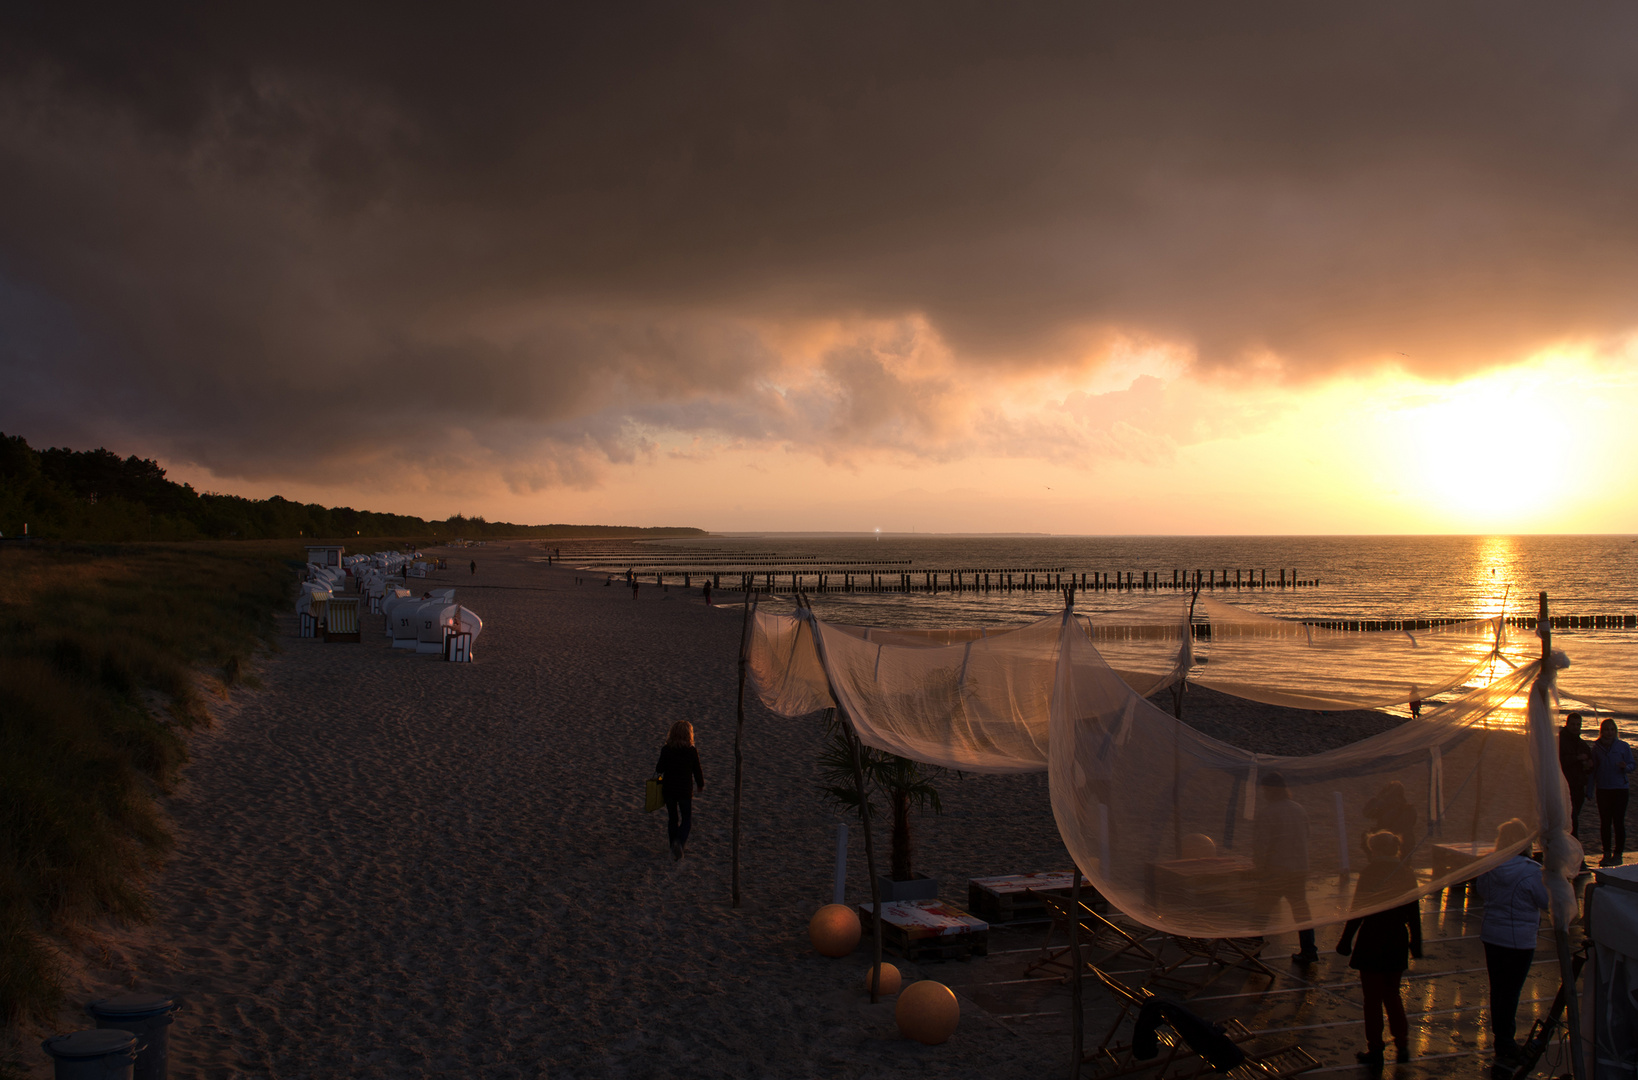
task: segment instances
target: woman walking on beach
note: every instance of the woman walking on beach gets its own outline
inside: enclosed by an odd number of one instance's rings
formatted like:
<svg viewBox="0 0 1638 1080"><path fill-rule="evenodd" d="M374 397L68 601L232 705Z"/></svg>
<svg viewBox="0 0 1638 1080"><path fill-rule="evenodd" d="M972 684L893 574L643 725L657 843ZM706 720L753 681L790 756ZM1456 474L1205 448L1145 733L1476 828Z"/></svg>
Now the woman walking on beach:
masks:
<svg viewBox="0 0 1638 1080"><path fill-rule="evenodd" d="M1400 906L1349 920L1335 951L1351 958L1350 966L1359 971L1364 1003L1367 1050L1356 1053L1358 1062L1377 1069L1384 1065L1383 1012L1396 1046L1398 1062L1409 1062L1408 1025L1399 987L1410 958L1423 955L1419 904L1415 899ZM1416 879L1400 860L1401 839L1388 830L1372 832L1365 841L1371 860L1361 872L1353 903L1356 909L1416 890Z"/></svg>
<svg viewBox="0 0 1638 1080"><path fill-rule="evenodd" d="M1607 717L1601 724L1599 737L1594 743L1596 799L1600 820L1600 831L1603 856L1600 861L1601 868L1622 865L1626 838L1625 819L1629 797L1628 774L1634 769L1634 757L1629 745L1619 738L1616 722Z"/></svg>
<svg viewBox="0 0 1638 1080"><path fill-rule="evenodd" d="M1549 899L1542 877L1542 867L1521 852L1476 879L1475 886L1484 906L1480 937L1484 948L1490 988L1491 1020L1496 1065L1506 1068L1517 1065L1519 1048L1515 1040L1517 1010L1521 991L1533 965L1534 949L1540 929L1540 913L1548 908ZM1516 817L1500 825L1495 843L1498 850L1518 845L1528 837L1528 826Z"/></svg>
<svg viewBox="0 0 1638 1080"><path fill-rule="evenodd" d="M654 770L661 778L662 797L668 811L668 836L674 861L682 857L691 827L691 802L695 783L702 792L704 784L698 753L694 745L693 725L686 721L677 721L671 728Z"/></svg>

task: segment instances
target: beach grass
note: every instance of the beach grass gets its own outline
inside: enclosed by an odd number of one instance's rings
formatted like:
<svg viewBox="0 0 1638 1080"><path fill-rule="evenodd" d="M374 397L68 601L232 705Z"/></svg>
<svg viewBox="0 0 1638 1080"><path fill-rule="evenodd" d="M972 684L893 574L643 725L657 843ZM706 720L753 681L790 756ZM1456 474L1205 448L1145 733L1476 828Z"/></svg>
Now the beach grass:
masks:
<svg viewBox="0 0 1638 1080"><path fill-rule="evenodd" d="M61 1002L60 943L95 920L142 921L151 914L143 877L163 856L171 839L155 798L170 789L187 757L185 731L210 721L206 697L254 680L254 655L274 644L273 611L287 600L303 551L290 540L153 545L34 544L0 549L0 815L0 1020L10 1025L27 1016L44 1017Z"/></svg>

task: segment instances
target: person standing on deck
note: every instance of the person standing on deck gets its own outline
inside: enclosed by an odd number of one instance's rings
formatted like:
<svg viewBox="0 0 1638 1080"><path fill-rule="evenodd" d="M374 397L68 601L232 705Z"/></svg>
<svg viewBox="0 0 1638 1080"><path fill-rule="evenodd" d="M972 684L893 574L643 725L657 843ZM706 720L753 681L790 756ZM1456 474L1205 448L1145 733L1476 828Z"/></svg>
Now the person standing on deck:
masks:
<svg viewBox="0 0 1638 1080"><path fill-rule="evenodd" d="M1568 713L1559 735L1559 761L1568 786L1572 804L1569 834L1578 839L1579 817L1586 800L1589 784L1596 762L1594 755L1581 735L1583 716L1578 712Z"/></svg>
<svg viewBox="0 0 1638 1080"><path fill-rule="evenodd" d="M1540 913L1548 908L1549 899L1542 877L1542 866L1521 852L1475 880L1475 886L1484 907L1480 938L1484 948L1489 981L1495 1064L1506 1069L1517 1064L1519 1048L1515 1040L1517 1011L1520 995L1534 960L1534 950L1540 928ZM1498 850L1518 845L1528 837L1528 827L1516 817L1500 825L1495 843Z"/></svg>
<svg viewBox="0 0 1638 1080"><path fill-rule="evenodd" d="M1253 842L1253 863L1261 880L1269 917L1273 917L1282 898L1288 903L1295 921L1307 921L1311 915L1307 897L1307 882L1309 867L1308 842L1308 816L1302 806L1291 799L1284 778L1275 772L1260 777L1259 786L1264 801L1257 812ZM1314 928L1298 930L1299 951L1291 956L1293 962L1304 965L1316 963L1318 959Z"/></svg>
<svg viewBox="0 0 1638 1080"><path fill-rule="evenodd" d="M1629 797L1628 776L1634 768L1634 757L1629 745L1620 739L1614 718L1606 718L1601 725L1599 738L1594 742L1596 801L1600 819L1601 844L1604 854L1600 862L1601 868L1622 865L1626 838L1625 819Z"/></svg>
<svg viewBox="0 0 1638 1080"><path fill-rule="evenodd" d="M1399 840L1400 858L1408 864L1417 840L1416 829L1419 819L1416 809L1409 802L1402 783L1398 781L1389 781L1376 796L1365 804L1363 812L1370 824L1367 834L1380 830L1392 832ZM1365 854L1370 855L1368 843Z"/></svg>
<svg viewBox="0 0 1638 1080"><path fill-rule="evenodd" d="M1339 954L1352 957L1350 966L1359 972L1364 1004L1367 1049L1354 1055L1360 1063L1378 1071L1384 1064L1383 1013L1395 1041L1398 1062L1411 1061L1407 1020L1399 987L1410 959L1423 956L1419 902L1414 899L1399 906L1349 920L1335 949ZM1385 829L1370 833L1365 840L1370 861L1360 874L1352 905L1357 909L1414 892L1417 886L1416 878L1401 860L1401 839L1393 832Z"/></svg>
<svg viewBox="0 0 1638 1080"><path fill-rule="evenodd" d="M671 727L654 771L661 777L662 796L668 812L668 836L674 861L681 859L691 828L691 803L695 783L703 792L704 782L691 723L679 720Z"/></svg>

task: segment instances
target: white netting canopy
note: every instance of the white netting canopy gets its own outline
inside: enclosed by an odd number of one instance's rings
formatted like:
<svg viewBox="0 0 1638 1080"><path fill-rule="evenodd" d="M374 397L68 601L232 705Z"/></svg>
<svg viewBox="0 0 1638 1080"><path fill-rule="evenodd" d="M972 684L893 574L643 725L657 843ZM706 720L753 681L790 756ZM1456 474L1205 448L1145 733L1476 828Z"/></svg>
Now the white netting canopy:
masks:
<svg viewBox="0 0 1638 1080"><path fill-rule="evenodd" d="M1547 843L1554 868L1575 867L1581 854L1565 846L1566 790L1553 752L1552 717L1544 693L1530 693L1540 665L1507 661L1499 619L1433 629L1371 633L1322 630L1205 600L1191 615L1185 599L1088 619L1068 614L1005 630L888 631L831 625L811 616L757 613L747 660L752 683L769 709L793 717L837 705L866 745L923 762L973 772L1047 771L1054 814L1065 844L1084 874L1120 910L1165 932L1210 937L1250 936L1330 923L1393 906L1483 871L1522 848L1523 840L1495 849L1499 825L1515 817ZM1320 754L1287 757L1255 754L1208 737L1144 699L1184 677L1237 696L1288 707L1335 710L1387 705L1483 683L1381 735ZM1531 695L1528 726L1499 722L1498 709Z"/></svg>

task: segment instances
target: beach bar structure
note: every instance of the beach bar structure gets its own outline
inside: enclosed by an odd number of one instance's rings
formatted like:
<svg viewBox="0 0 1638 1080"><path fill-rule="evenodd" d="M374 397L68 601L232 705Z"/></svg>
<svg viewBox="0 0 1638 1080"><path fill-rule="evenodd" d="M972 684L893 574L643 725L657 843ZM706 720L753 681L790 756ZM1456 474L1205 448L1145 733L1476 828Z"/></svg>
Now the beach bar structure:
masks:
<svg viewBox="0 0 1638 1080"><path fill-rule="evenodd" d="M341 568L343 565L344 547L340 545L306 545L307 563L321 566Z"/></svg>
<svg viewBox="0 0 1638 1080"><path fill-rule="evenodd" d="M1542 593L1537 635L1515 647L1500 616L1394 635L1362 633L1276 618L1197 594L1087 619L1073 611L1074 591L1067 590L1064 612L1023 626L892 630L826 623L800 598L793 614L755 611L747 651L749 681L770 711L790 718L836 708L859 744L922 763L974 773L1046 772L1054 820L1080 875L1122 915L1176 941L1224 942L1319 927L1406 905L1484 873L1540 842L1563 983L1573 986L1568 935L1582 850L1568 831L1569 795L1555 751L1556 672L1569 661L1551 648L1547 599ZM1334 750L1303 757L1261 755L1214 740L1183 723L1181 687L1190 682L1265 705L1317 711L1380 708L1418 701L1433 689L1458 695L1409 723ZM1300 868L1258 872L1258 851L1298 819L1305 849ZM1395 850L1396 874L1363 873L1385 838ZM1490 718L1526 702L1523 729ZM1148 699L1174 688L1175 717ZM1569 1030L1580 1030L1574 993L1568 998ZM1466 851L1465 862L1438 858L1439 851Z"/></svg>

